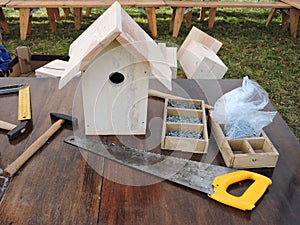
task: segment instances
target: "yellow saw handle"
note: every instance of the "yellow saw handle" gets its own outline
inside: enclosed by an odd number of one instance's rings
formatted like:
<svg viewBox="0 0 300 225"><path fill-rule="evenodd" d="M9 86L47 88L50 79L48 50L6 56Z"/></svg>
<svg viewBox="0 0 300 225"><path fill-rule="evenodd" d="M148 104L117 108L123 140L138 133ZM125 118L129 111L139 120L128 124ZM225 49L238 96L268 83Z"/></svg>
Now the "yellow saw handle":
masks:
<svg viewBox="0 0 300 225"><path fill-rule="evenodd" d="M255 203L260 199L265 192L269 185L273 184L272 183L271 179L262 175L256 173L243 170L239 170L234 172L218 176L214 180L212 184L214 188L214 193L208 196L215 200L230 206L243 210L251 210L255 207ZM227 188L231 185L238 182L244 181L245 180L252 180L254 181L241 196L234 196L227 192Z"/></svg>

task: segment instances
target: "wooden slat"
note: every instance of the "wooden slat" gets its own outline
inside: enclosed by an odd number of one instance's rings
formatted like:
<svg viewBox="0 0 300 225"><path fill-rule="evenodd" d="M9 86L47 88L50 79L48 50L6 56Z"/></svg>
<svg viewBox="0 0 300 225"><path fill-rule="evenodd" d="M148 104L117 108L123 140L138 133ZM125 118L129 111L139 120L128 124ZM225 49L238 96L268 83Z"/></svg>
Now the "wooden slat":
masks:
<svg viewBox="0 0 300 225"><path fill-rule="evenodd" d="M51 8L55 8L60 7L58 8L80 7L108 7L114 3L116 1L112 0L106 0L102 1L92 0L84 1L80 0L64 1L59 1L61 0L56 1L52 0L48 1L37 1L31 0L25 1L17 0L13 0L7 4L7 7L23 8L32 7ZM160 7L165 5L165 2L161 0L162 1L149 1L151 0L143 1L134 1L126 0L128 1L121 0L120 3L123 7Z"/></svg>
<svg viewBox="0 0 300 225"><path fill-rule="evenodd" d="M198 2L182 1L170 1L166 0L166 6L179 7L198 7L219 8L291 8L291 6L287 4L280 2L229 2L209 1L211 2L203 1Z"/></svg>
<svg viewBox="0 0 300 225"><path fill-rule="evenodd" d="M4 6L9 2L11 1L9 0L0 0L0 5L1 7Z"/></svg>
<svg viewBox="0 0 300 225"><path fill-rule="evenodd" d="M290 5L296 8L300 9L300 1L298 0L279 0L282 2Z"/></svg>

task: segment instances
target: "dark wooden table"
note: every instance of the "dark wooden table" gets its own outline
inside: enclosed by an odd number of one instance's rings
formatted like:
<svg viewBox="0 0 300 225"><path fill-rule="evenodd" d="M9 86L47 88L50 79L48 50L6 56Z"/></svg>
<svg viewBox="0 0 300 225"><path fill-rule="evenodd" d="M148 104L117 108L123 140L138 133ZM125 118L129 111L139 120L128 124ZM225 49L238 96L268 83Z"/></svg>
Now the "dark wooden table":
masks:
<svg viewBox="0 0 300 225"><path fill-rule="evenodd" d="M14 160L51 125L49 114L51 111L75 115L79 118L80 124L77 130L62 129L51 138L21 169L8 183L8 187L0 193L0 225L43 224L69 224L73 225L88 224L210 224L285 224L292 225L300 224L300 150L300 143L278 113L272 124L265 129L271 140L280 153L278 164L275 169L256 169L255 171L270 177L273 183L253 211L244 212L221 204L211 199L204 194L151 176L81 151L63 142L65 138L72 134L83 135L81 98L78 80L74 80L62 90L58 90L58 80L52 79L20 78L0 79L0 86L22 83L28 83L31 88L32 116L33 130L25 139L13 142L9 142L3 130L0 134L0 168L3 169ZM111 136L101 137L102 141L118 143L165 154L172 154L179 157L184 157L220 165L225 165L211 136L207 155L168 152L160 150L160 142L163 106L163 101L156 98L149 98L148 115L148 128L146 136L125 136L119 137ZM241 85L241 80L202 81L198 82L191 80L179 80L174 82L172 94L184 95L184 90L189 93L191 98L208 99L210 104L223 93ZM13 123L17 123L17 95L12 94L0 96L1 108L0 119ZM157 82L151 80L150 87L165 91ZM237 190L243 188L241 184L231 188ZM268 109L274 109L269 103ZM96 140L100 137L88 137ZM0 184L4 184L2 178Z"/></svg>

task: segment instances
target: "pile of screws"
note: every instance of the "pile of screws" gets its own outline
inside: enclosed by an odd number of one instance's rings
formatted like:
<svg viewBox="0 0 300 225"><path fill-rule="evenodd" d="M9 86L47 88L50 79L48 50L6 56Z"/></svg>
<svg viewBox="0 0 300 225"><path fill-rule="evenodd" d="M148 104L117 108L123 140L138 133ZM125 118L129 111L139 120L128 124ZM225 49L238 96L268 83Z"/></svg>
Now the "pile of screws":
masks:
<svg viewBox="0 0 300 225"><path fill-rule="evenodd" d="M202 123L202 122L201 118L196 118L186 117L178 116L168 115L166 120L167 122L180 123Z"/></svg>
<svg viewBox="0 0 300 225"><path fill-rule="evenodd" d="M168 131L166 134L166 136L178 137L187 138L198 139L202 139L202 137L201 133L193 131Z"/></svg>
<svg viewBox="0 0 300 225"><path fill-rule="evenodd" d="M193 109L197 110L201 110L201 106L199 104L199 106L189 103L180 102L173 100L169 100L168 103L168 107L178 108Z"/></svg>

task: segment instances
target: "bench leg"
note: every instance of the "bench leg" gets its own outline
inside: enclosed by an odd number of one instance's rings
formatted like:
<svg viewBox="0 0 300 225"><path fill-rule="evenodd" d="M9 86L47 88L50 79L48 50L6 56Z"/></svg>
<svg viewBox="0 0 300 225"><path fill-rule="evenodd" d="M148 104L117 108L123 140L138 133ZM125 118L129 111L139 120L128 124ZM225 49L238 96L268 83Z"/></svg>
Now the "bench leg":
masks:
<svg viewBox="0 0 300 225"><path fill-rule="evenodd" d="M10 34L10 31L5 17L2 7L0 7L0 22L2 29L3 27L4 32L8 34L9 32Z"/></svg>
<svg viewBox="0 0 300 225"><path fill-rule="evenodd" d="M28 25L27 34L31 34L32 26L32 16L33 15L29 16L29 20Z"/></svg>
<svg viewBox="0 0 300 225"><path fill-rule="evenodd" d="M276 11L276 9L271 9L271 10L268 17L266 22L265 27L269 27L270 23L271 23L272 19L273 18Z"/></svg>
<svg viewBox="0 0 300 225"><path fill-rule="evenodd" d="M179 7L175 9L175 15L173 25L173 32L172 36L174 37L177 37L179 33L180 28L183 20L185 9L186 8L184 8Z"/></svg>
<svg viewBox="0 0 300 225"><path fill-rule="evenodd" d="M295 38L296 38L297 34L298 24L299 22L300 10L295 8L291 8L290 11L290 28L291 36Z"/></svg>
<svg viewBox="0 0 300 225"><path fill-rule="evenodd" d="M151 8L153 7L149 8L146 8L146 12L149 26L153 38L157 38L158 34L157 35L157 30L156 15L155 8Z"/></svg>
<svg viewBox="0 0 300 225"><path fill-rule="evenodd" d="M70 13L70 8L63 8L64 13L65 17L69 17Z"/></svg>
<svg viewBox="0 0 300 225"><path fill-rule="evenodd" d="M209 8L202 7L200 11L200 18L199 16L200 20L204 21L203 20L205 19L205 14L208 9L209 11Z"/></svg>
<svg viewBox="0 0 300 225"><path fill-rule="evenodd" d="M90 16L91 12L91 10L92 8L87 7L86 10L86 16Z"/></svg>
<svg viewBox="0 0 300 225"><path fill-rule="evenodd" d="M215 8L210 8L209 20L208 24L208 28L211 29L213 28L215 20L216 12L217 9ZM210 0L213 1L219 1L217 0Z"/></svg>
<svg viewBox="0 0 300 225"><path fill-rule="evenodd" d="M191 28L192 24L192 11L191 11L187 13L185 17L186 21L186 28L189 29Z"/></svg>
<svg viewBox="0 0 300 225"><path fill-rule="evenodd" d="M172 33L173 31L175 18L176 10L175 8L172 8L172 16L170 24L169 32Z"/></svg>
<svg viewBox="0 0 300 225"><path fill-rule="evenodd" d="M47 13L50 24L50 27L52 32L56 32L56 28L55 17L55 10L57 9L53 8L46 8Z"/></svg>
<svg viewBox="0 0 300 225"><path fill-rule="evenodd" d="M74 16L75 28L76 30L80 30L81 21L82 15L82 8L74 8Z"/></svg>
<svg viewBox="0 0 300 225"><path fill-rule="evenodd" d="M59 8L55 8L57 9L54 9L54 13L55 19L56 21L60 21L61 19L59 11Z"/></svg>
<svg viewBox="0 0 300 225"><path fill-rule="evenodd" d="M22 40L26 40L28 28L29 21L30 9L31 8L21 8L19 9L20 25L20 39Z"/></svg>

